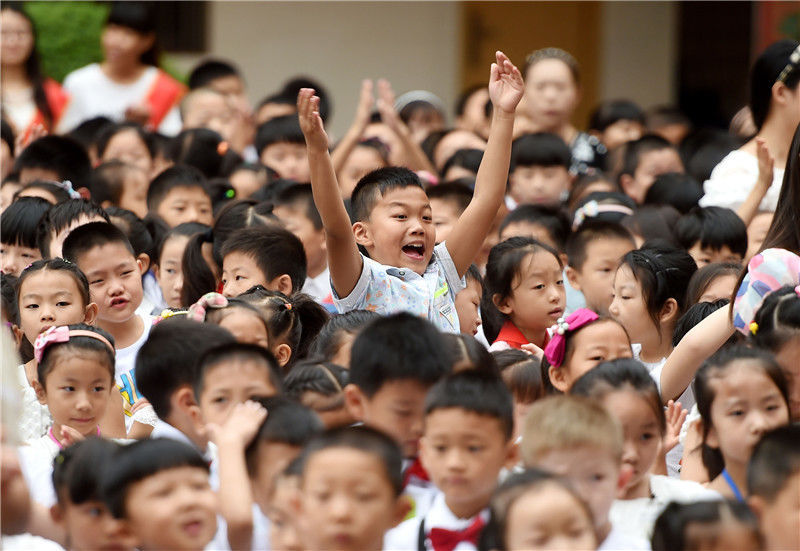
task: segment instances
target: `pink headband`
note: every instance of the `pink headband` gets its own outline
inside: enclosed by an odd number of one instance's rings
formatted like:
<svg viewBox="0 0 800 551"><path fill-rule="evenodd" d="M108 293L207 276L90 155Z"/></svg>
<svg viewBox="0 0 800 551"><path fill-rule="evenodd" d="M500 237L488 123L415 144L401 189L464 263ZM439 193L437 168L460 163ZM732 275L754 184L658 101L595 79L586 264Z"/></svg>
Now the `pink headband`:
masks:
<svg viewBox="0 0 800 551"><path fill-rule="evenodd" d="M71 337L83 336L96 339L106 345L114 356L115 350L110 341L98 333L91 331L78 329L70 330L68 326L54 326L37 336L34 343L34 357L37 362L41 362L44 352L49 345L60 343L68 343Z"/></svg>
<svg viewBox="0 0 800 551"><path fill-rule="evenodd" d="M552 327L553 333L551 339L545 348L544 355L550 364L555 367L560 367L564 361L566 342L566 333L576 330L600 318L594 311L584 308L580 308L571 314L565 319L560 317L556 324Z"/></svg>

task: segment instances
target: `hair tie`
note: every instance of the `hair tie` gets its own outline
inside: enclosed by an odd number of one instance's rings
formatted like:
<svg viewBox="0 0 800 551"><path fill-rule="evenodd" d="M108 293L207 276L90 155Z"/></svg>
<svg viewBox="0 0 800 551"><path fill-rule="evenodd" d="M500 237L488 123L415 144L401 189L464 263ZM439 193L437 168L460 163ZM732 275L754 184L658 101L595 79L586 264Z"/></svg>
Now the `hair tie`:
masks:
<svg viewBox="0 0 800 551"><path fill-rule="evenodd" d="M160 314L153 319L153 325L155 325L166 319L171 317L180 315L184 315L188 316L189 313L188 310L172 310L168 308L163 310Z"/></svg>
<svg viewBox="0 0 800 551"><path fill-rule="evenodd" d="M291 311L292 309L292 304L288 301L284 303L283 306L286 309L284 310Z"/></svg>
<svg viewBox="0 0 800 551"><path fill-rule="evenodd" d="M229 188L231 189L226 190L224 196L225 194L225 198L230 199L236 198L235 197L236 193L234 189L233 188Z"/></svg>
<svg viewBox="0 0 800 551"><path fill-rule="evenodd" d="M53 184L65 191L66 191L71 199L81 199L82 197L78 192L74 190L72 182L68 180L61 181L52 181Z"/></svg>
<svg viewBox="0 0 800 551"><path fill-rule="evenodd" d="M71 337L83 336L93 338L103 343L110 349L112 356L115 355L115 349L108 339L94 331L78 329L70 330L68 326L54 326L37 336L34 343L34 357L39 364L41 362L44 352L48 347L54 344L65 343L69 342Z"/></svg>
<svg viewBox="0 0 800 551"><path fill-rule="evenodd" d="M583 224L584 221L589 218L594 218L603 213L618 213L626 215L632 215L634 211L625 205L613 204L601 204L594 200L590 200L575 211L573 219L572 230L574 231Z"/></svg>
<svg viewBox="0 0 800 551"><path fill-rule="evenodd" d="M220 156L224 156L228 151L229 149L229 145L227 141L221 141L217 146L217 152Z"/></svg>
<svg viewBox="0 0 800 551"><path fill-rule="evenodd" d="M572 332L586 325L599 319L598 314L593 311L586 308L580 308L565 318L559 318L556 324L551 328L553 332L551 339L545 348L544 355L550 364L555 367L560 367L564 360L566 344L566 337L568 332Z"/></svg>

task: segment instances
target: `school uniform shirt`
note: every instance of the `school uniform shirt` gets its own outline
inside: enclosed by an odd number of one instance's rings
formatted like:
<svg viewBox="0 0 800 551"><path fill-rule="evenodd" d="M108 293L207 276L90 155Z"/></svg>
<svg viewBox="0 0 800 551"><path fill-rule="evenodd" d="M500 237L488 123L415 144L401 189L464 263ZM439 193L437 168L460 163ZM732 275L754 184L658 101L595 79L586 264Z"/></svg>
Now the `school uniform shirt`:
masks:
<svg viewBox="0 0 800 551"><path fill-rule="evenodd" d="M134 343L127 347L116 350L115 363L115 383L119 388L124 400L124 406L126 430L129 430L133 422L130 407L139 399L144 397L139 392L136 384L135 373L135 365L136 355L147 339L153 324L154 317L149 315L137 312L137 314L143 322L143 329L142 333Z"/></svg>
<svg viewBox="0 0 800 551"><path fill-rule="evenodd" d="M699 501L711 501L724 499L718 492L708 489L693 481L679 480L661 475L650 475L650 483L651 497L633 499L629 500L615 500L610 508L609 518L613 526L627 535L637 538L650 540L656 519L666 506L672 501L680 503L689 503Z"/></svg>
<svg viewBox="0 0 800 551"><path fill-rule="evenodd" d="M340 297L332 290L333 301L339 313L343 313L358 309L364 309L384 315L405 311L427 319L443 332L458 333L460 328L455 306L455 295L466 287L465 278L459 278L456 268L444 242L435 247L431 260L422 276L410 269L383 265L363 255L362 272L352 292L346 297Z"/></svg>
<svg viewBox="0 0 800 551"><path fill-rule="evenodd" d="M19 437L22 442L28 442L36 440L44 436L52 424L52 418L47 406L39 402L34 389L28 381L24 364L18 365L18 381L21 392L22 406L18 420L19 432Z"/></svg>
<svg viewBox="0 0 800 551"><path fill-rule="evenodd" d="M604 540L600 544L597 551L651 551L652 547L650 541L643 538L639 538L627 533L612 525L612 529Z"/></svg>
<svg viewBox="0 0 800 551"><path fill-rule="evenodd" d="M683 457L684 447L682 443L680 443L667 453L666 459L668 476L675 478L680 478L680 463ZM676 402L680 403L684 410L689 411L696 405L696 401L692 385L690 384L678 398ZM650 375L655 381L660 394L661 389L661 376L665 361L660 363L650 371ZM688 427L688 416L683 425Z"/></svg>
<svg viewBox="0 0 800 551"><path fill-rule="evenodd" d="M507 319L501 328L496 339L489 348L490 352L512 349L521 349L522 346L530 343L524 335L514 323ZM544 349L550 341L551 336L549 329L545 335L545 340L541 348Z"/></svg>
<svg viewBox="0 0 800 551"><path fill-rule="evenodd" d="M27 533L12 536L4 535L0 538L0 549L7 551L64 551L64 548L54 541Z"/></svg>
<svg viewBox="0 0 800 551"><path fill-rule="evenodd" d="M444 494L438 491L427 514L423 516L407 520L385 534L383 547L384 551L476 551L479 538L482 531L489 519L489 508L484 509L473 518L463 519L456 517L446 505ZM460 533L464 536L472 536L464 540L454 543L460 536L450 535L446 532Z"/></svg>
<svg viewBox="0 0 800 551"><path fill-rule="evenodd" d="M304 293L309 295L317 302L326 307L326 302L330 302L332 305L331 294L330 272L327 266L324 271L314 277L307 277L301 290Z"/></svg>
<svg viewBox="0 0 800 551"><path fill-rule="evenodd" d="M26 482L32 500L49 508L57 502L56 496L52 481L53 461L61 448L59 444L49 432L45 435L18 448L19 459L21 470Z"/></svg>
<svg viewBox="0 0 800 551"><path fill-rule="evenodd" d="M758 161L755 155L740 150L736 150L729 153L713 170L709 178L703 185L705 194L699 201L700 207L715 206L725 207L736 210L743 204L758 179ZM784 174L784 167L775 166L773 172L773 181L759 206L759 210L775 212Z"/></svg>
<svg viewBox="0 0 800 551"><path fill-rule="evenodd" d="M425 516L429 510L434 498L439 491L429 479L428 475L420 463L419 458L414 460L403 460L403 466L404 494L411 502L411 509L407 515L405 520L413 518Z"/></svg>

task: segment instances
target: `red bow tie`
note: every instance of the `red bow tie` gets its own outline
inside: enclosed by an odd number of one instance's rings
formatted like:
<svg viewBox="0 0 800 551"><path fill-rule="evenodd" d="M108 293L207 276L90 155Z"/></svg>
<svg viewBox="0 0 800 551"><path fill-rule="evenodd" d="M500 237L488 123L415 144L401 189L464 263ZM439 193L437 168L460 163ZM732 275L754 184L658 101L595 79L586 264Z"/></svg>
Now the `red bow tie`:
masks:
<svg viewBox="0 0 800 551"><path fill-rule="evenodd" d="M426 482L430 480L427 472L422 465L419 459L417 457L406 470L404 474L403 482L404 487L407 486L411 478L414 477Z"/></svg>
<svg viewBox="0 0 800 551"><path fill-rule="evenodd" d="M453 551L460 542L468 542L477 547L478 541L486 522L479 516L465 529L460 531L455 531L439 528L432 528L429 533L428 536L435 551Z"/></svg>

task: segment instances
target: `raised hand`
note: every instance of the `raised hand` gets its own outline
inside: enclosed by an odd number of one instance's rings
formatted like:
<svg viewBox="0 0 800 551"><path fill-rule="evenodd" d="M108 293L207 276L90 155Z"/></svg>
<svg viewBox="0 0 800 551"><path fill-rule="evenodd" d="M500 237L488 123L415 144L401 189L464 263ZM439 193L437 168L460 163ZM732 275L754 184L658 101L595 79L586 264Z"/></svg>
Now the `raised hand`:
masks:
<svg viewBox="0 0 800 551"><path fill-rule="evenodd" d="M371 80L366 79L362 81L359 100L354 121L361 129L363 131L369 123L373 107L375 103L373 95L373 84Z"/></svg>
<svg viewBox="0 0 800 551"><path fill-rule="evenodd" d="M667 423L666 426L667 429L662 441L662 453L666 454L679 443L679 438L681 429L687 417L688 411L684 409L680 403L669 399L665 414Z"/></svg>
<svg viewBox="0 0 800 551"><path fill-rule="evenodd" d="M302 88L298 94L297 107L300 126L305 138L306 144L309 151L321 152L328 150L328 137L325 131L323 123L319 113L319 104L320 100L318 96L314 95L315 90L308 88Z"/></svg>
<svg viewBox="0 0 800 551"><path fill-rule="evenodd" d="M408 134L409 130L398 114L395 108L395 95L389 81L381 78L378 82L378 99L376 105L382 120L391 130L400 135Z"/></svg>
<svg viewBox="0 0 800 551"><path fill-rule="evenodd" d="M492 102L494 109L510 114L515 112L516 108L522 97L524 90L524 82L520 72L511 62L507 56L500 51L496 51L496 63L491 64L489 87L490 98Z"/></svg>
<svg viewBox="0 0 800 551"><path fill-rule="evenodd" d="M771 186L773 179L774 164L775 162L763 138L756 138L758 166L758 174L757 183L761 186L767 189Z"/></svg>
<svg viewBox="0 0 800 551"><path fill-rule="evenodd" d="M75 429L66 425L62 425L59 436L60 436L60 441L65 448L70 446L80 441L85 440L85 436Z"/></svg>
<svg viewBox="0 0 800 551"><path fill-rule="evenodd" d="M219 446L226 445L234 445L242 447L246 447L255 436L267 415L267 410L259 403L248 400L247 402L236 404L232 409L226 421L221 425L208 424L207 429L212 441Z"/></svg>

